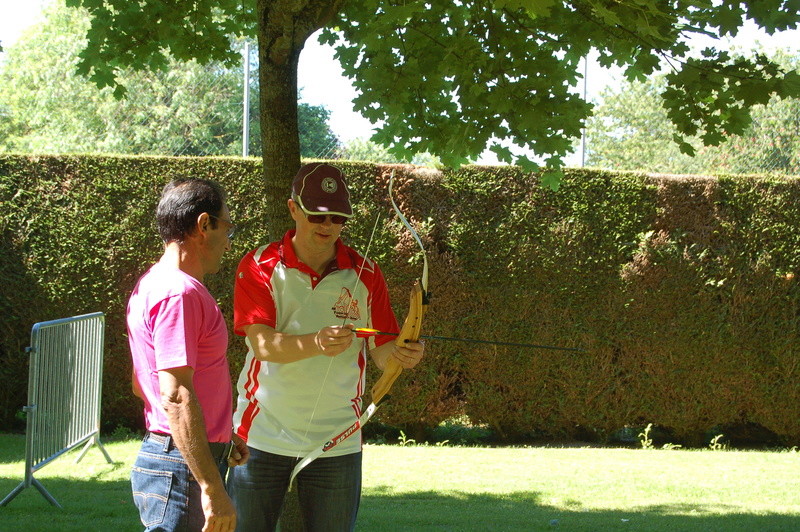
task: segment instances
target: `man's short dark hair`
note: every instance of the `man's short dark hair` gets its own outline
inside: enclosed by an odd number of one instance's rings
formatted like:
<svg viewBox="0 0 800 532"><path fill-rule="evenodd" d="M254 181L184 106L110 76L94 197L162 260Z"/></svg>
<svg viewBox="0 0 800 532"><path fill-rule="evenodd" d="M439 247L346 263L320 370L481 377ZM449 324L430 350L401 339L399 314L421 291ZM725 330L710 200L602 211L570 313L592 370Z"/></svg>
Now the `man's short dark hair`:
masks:
<svg viewBox="0 0 800 532"><path fill-rule="evenodd" d="M173 180L164 187L156 212L156 217L159 234L166 244L173 241L182 242L194 232L197 219L199 215L205 212L213 216L219 216L225 202L225 194L220 185L212 181L195 178ZM217 218L211 218L212 228L216 228Z"/></svg>

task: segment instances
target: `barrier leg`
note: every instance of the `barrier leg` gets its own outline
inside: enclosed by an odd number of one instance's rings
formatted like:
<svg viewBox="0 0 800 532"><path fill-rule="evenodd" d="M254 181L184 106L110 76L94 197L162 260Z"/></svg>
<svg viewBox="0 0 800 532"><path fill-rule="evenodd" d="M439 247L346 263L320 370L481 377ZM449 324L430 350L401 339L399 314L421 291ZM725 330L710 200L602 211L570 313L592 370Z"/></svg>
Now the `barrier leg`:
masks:
<svg viewBox="0 0 800 532"><path fill-rule="evenodd" d="M31 484L37 488L44 498L54 506L61 508L62 507L57 501L44 487L37 479L33 478L31 480ZM0 507L4 507L22 491L27 487L25 482L22 482L0 502Z"/></svg>
<svg viewBox="0 0 800 532"><path fill-rule="evenodd" d="M37 479L33 478L32 483L42 495L45 499L49 501L52 505L57 507L62 509L62 507L56 500L44 487Z"/></svg>
<svg viewBox="0 0 800 532"><path fill-rule="evenodd" d="M20 493L26 487L24 482L22 482L7 495L0 503L0 507L4 507Z"/></svg>
<svg viewBox="0 0 800 532"><path fill-rule="evenodd" d="M114 463L101 442L99 438L99 435L95 435L95 443L97 444L104 455L107 461L107 463L112 464Z"/></svg>
<svg viewBox="0 0 800 532"><path fill-rule="evenodd" d="M97 445L100 449L104 456L108 464L113 464L113 462L100 440L98 435L96 435L88 440L81 451L79 455L76 459L74 463L79 463L85 455L89 448L93 445Z"/></svg>
<svg viewBox="0 0 800 532"><path fill-rule="evenodd" d="M80 462L85 455L88 450L91 446L92 446L93 442L90 438L83 447L79 455L76 459L74 463L76 464Z"/></svg>

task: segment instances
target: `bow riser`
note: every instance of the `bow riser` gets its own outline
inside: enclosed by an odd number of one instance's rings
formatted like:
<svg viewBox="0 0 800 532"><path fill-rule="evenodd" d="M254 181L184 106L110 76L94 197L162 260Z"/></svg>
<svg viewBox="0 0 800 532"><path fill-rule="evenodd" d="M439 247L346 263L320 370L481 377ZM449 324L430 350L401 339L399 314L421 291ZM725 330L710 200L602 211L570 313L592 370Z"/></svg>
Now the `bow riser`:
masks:
<svg viewBox="0 0 800 532"><path fill-rule="evenodd" d="M408 342L418 342L421 332L421 324L425 313L424 294L420 281L416 281L411 291L409 303L409 311L399 334L395 340L395 346L402 347ZM401 373L403 368L394 357L390 356L381 376L372 388L372 402L378 405L385 396Z"/></svg>

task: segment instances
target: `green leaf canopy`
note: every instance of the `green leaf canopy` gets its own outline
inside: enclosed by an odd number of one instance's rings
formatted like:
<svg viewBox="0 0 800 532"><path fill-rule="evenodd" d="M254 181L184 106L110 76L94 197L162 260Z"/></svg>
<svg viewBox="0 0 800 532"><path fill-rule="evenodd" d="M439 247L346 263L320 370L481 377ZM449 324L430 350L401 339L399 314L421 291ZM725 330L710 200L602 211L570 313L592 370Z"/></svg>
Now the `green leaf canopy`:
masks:
<svg viewBox="0 0 800 532"><path fill-rule="evenodd" d="M540 164L551 170L558 169L593 108L578 95L580 61L593 49L598 50L601 64L622 66L628 79L646 80L664 61L674 68L662 97L682 138L702 130L704 143L718 143L724 134L743 130L749 122L749 107L772 95L797 96L797 76L762 58L736 60L713 48L701 58L690 58L687 40L697 34L718 38L736 34L747 19L769 32L797 27L800 16L799 0L761 0L749 3L665 0L458 0L260 0L256 2L199 0L168 2L161 0L69 0L69 4L89 7L94 17L80 68L101 86L111 84L115 68L164 68L163 52L167 50L180 59L196 58L201 63L231 59L230 35L259 35L262 76L280 66L279 73L267 79L277 98L263 101L290 106L287 95L296 94L296 76L296 63L303 41L316 29L325 27L324 40L337 46L337 57L359 92L354 108L380 127L373 139L390 147L395 155L409 160L413 153L428 152L454 167L491 148L501 160L516 162L531 170ZM296 146L297 131L288 124L295 114L265 107L262 128L278 127L263 136L279 148L264 151L265 168L287 173L278 179L288 181L290 168L299 163ZM268 186L278 184L267 175Z"/></svg>

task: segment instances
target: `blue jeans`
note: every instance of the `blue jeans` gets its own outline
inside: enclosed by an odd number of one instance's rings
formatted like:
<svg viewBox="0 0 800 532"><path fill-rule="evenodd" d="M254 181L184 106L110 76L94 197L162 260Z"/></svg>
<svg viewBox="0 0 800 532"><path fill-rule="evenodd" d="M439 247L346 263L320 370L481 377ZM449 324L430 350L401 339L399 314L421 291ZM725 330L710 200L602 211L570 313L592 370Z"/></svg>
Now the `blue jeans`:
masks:
<svg viewBox="0 0 800 532"><path fill-rule="evenodd" d="M361 452L337 457L321 457L312 462L301 471L295 480L295 484L306 529L310 532L346 532L354 530L361 492L362 453ZM232 469L228 479L228 489L237 511L237 532L262 532L275 531L288 487L290 475L298 459L260 451L250 447L250 458L246 464Z"/></svg>
<svg viewBox="0 0 800 532"><path fill-rule="evenodd" d="M201 501L201 491L199 485L192 475L185 461L178 450L172 443L165 444L144 440L131 472L131 481L134 501L139 511L141 520L146 532L157 531L193 532L202 530L205 522ZM227 461L220 461L220 473L223 481L227 472Z"/></svg>

